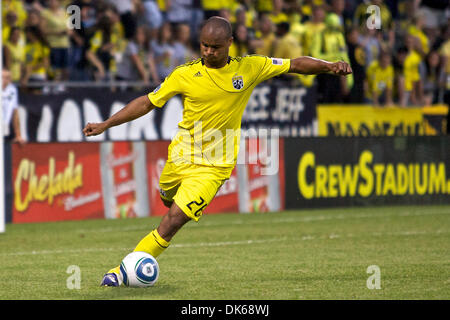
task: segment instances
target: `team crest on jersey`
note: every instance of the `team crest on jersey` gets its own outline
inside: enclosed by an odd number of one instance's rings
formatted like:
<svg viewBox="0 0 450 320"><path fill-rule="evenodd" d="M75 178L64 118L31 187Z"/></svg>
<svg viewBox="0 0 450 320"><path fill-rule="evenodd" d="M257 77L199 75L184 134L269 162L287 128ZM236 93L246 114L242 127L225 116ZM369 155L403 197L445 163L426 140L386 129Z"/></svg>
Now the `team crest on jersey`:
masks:
<svg viewBox="0 0 450 320"><path fill-rule="evenodd" d="M244 87L244 83L243 78L244 77L235 75L232 79L232 83L234 88L237 90L239 90L243 88Z"/></svg>

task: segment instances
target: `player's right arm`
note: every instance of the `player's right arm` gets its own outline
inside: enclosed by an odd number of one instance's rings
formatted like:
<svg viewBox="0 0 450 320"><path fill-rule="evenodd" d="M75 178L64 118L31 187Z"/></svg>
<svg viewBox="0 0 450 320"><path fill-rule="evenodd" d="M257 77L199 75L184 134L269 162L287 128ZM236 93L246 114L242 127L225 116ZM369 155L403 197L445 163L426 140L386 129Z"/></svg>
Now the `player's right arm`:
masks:
<svg viewBox="0 0 450 320"><path fill-rule="evenodd" d="M134 120L146 114L155 108L155 107L150 101L147 95L145 95L135 99L130 102L122 109L103 122L97 123L88 123L83 130L84 136L93 136L98 135L102 133L106 130L112 127Z"/></svg>
<svg viewBox="0 0 450 320"><path fill-rule="evenodd" d="M88 123L83 130L84 136L93 136L98 135L110 128L136 119L148 113L156 107L160 108L164 106L167 101L175 95L183 93L183 88L182 81L180 81L180 71L183 68L177 67L170 75L166 77L163 83L162 83L149 94L136 98L129 103L122 109L103 122L99 123Z"/></svg>

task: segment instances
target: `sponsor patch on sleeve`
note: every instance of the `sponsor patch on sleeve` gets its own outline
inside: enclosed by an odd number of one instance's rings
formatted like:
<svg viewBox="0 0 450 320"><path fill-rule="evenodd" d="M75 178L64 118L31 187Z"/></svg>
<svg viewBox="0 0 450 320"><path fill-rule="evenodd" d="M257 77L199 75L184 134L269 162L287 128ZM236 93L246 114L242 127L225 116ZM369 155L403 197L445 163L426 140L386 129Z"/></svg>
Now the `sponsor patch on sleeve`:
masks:
<svg viewBox="0 0 450 320"><path fill-rule="evenodd" d="M274 65L282 65L283 63L282 59L280 58L271 58L273 66Z"/></svg>

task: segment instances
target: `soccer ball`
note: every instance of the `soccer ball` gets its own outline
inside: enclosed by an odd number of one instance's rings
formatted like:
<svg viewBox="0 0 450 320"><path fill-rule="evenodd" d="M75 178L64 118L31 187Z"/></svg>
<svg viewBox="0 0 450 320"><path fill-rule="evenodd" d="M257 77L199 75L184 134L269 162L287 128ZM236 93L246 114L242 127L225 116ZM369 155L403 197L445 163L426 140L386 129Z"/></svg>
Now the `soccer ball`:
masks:
<svg viewBox="0 0 450 320"><path fill-rule="evenodd" d="M120 267L120 271L123 281L126 286L133 287L146 287L153 286L156 282L159 276L159 266L155 258L151 255L145 252L136 251L129 254L122 260Z"/></svg>

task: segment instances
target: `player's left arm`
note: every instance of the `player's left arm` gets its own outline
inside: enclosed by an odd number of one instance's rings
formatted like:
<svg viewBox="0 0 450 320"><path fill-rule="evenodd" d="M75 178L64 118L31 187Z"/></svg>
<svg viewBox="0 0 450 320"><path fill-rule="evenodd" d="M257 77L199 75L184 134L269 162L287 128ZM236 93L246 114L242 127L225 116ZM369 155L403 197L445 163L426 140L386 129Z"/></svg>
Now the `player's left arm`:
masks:
<svg viewBox="0 0 450 320"><path fill-rule="evenodd" d="M289 73L308 74L313 74L330 73L338 75L347 75L352 73L351 66L347 63L343 61L334 62L330 62L323 60L306 56L290 59L290 66Z"/></svg>

